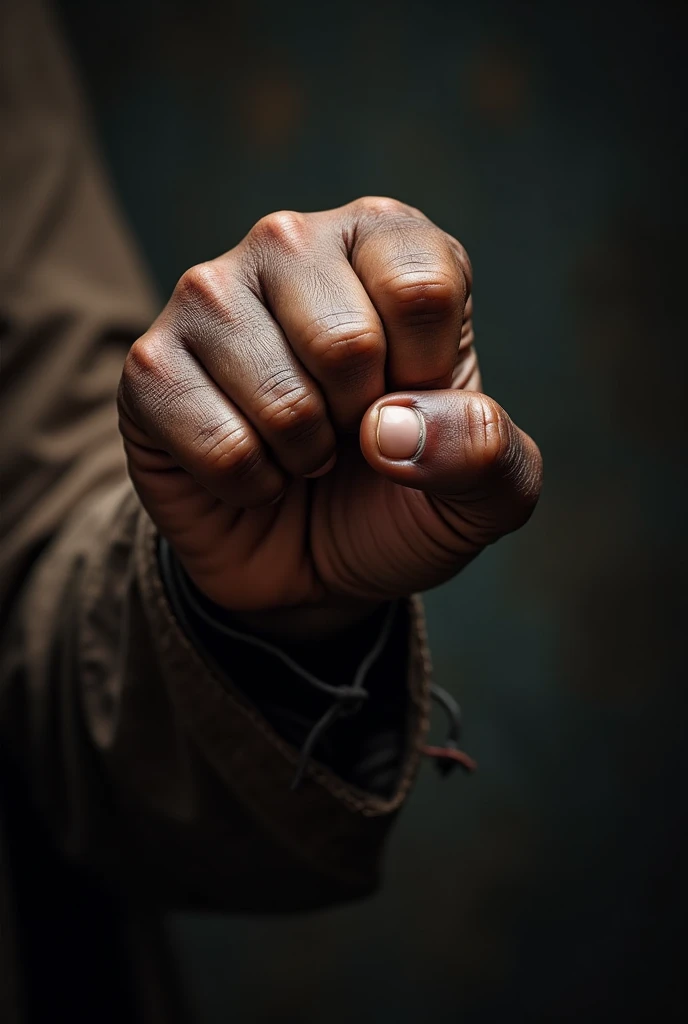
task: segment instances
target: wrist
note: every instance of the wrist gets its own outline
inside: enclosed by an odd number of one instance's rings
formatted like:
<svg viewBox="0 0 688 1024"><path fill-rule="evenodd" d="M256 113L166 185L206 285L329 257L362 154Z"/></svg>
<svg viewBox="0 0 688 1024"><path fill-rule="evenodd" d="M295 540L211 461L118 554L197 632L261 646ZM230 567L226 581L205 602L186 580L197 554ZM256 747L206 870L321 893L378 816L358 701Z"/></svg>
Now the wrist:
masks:
<svg viewBox="0 0 688 1024"><path fill-rule="evenodd" d="M266 654L291 659L311 674L335 686L346 686L380 637L381 631L386 635L404 618L397 613L398 602L342 602L294 608L245 613L226 609L212 601L194 582L167 542L160 537L158 555L162 580L176 615L191 638L220 666L239 662L248 649L254 666Z"/></svg>
<svg viewBox="0 0 688 1024"><path fill-rule="evenodd" d="M315 643L333 641L374 619L377 613L390 603L372 599L368 601L345 596L326 596L316 602L271 607L243 608L233 605L229 607L218 599L212 587L205 586L206 580L198 578L197 574L185 564L184 560L161 535L160 544L166 547L187 585L214 618L225 621L239 630L244 629L259 636L266 641L282 644L311 646Z"/></svg>

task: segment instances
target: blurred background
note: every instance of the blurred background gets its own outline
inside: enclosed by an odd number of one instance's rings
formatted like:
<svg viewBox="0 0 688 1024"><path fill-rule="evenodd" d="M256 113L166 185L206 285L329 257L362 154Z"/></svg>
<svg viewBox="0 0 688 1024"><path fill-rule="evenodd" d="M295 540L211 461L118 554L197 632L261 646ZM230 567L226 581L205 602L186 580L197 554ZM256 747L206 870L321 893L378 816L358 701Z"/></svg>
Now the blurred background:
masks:
<svg viewBox="0 0 688 1024"><path fill-rule="evenodd" d="M480 762L477 776L441 779L427 766L390 842L384 889L366 904L288 920L177 916L168 922L199 1022L310 1024L572 1020L667 1020L685 1006L688 823L686 810L684 637L686 432L686 145L679 5L470 1L289 3L198 0L61 0L58 8L89 95L96 129L119 195L165 298L184 269L232 247L260 216L275 209L327 209L364 194L390 195L416 205L465 244L474 262L477 330L486 388L538 441L544 452L547 486L530 526L487 552L455 581L427 596L437 681L458 696L465 713L465 748Z"/></svg>

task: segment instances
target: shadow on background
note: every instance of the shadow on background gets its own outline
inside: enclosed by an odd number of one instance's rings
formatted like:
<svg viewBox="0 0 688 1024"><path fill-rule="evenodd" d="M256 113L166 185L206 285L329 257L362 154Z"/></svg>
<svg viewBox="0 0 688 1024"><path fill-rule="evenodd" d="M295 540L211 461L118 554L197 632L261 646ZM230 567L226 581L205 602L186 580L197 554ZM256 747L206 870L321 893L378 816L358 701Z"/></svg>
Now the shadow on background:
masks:
<svg viewBox="0 0 688 1024"><path fill-rule="evenodd" d="M525 532L502 543L427 600L437 680L458 695L465 710L465 745L481 764L478 776L441 782L427 767L390 843L385 888L369 903L309 917L279 920L184 916L169 922L201 1024L275 1021L302 1024L588 1020L610 1016L665 1021L685 1003L686 823L684 646L686 409L683 397L686 315L685 116L679 71L682 54L677 8L659 4L457 2L313 4L61 0L60 9L92 100L97 130L123 203L165 296L185 267L231 248L257 219L274 208L327 209L363 194L389 194L418 206L466 244L476 270L476 321L486 387L542 445L547 482L540 509Z"/></svg>

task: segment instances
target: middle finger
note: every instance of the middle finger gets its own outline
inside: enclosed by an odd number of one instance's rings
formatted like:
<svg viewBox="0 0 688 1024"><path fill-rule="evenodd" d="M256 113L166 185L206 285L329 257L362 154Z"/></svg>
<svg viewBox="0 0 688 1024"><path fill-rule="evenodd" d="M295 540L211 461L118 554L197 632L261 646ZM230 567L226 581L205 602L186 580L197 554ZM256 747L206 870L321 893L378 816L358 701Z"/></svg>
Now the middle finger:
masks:
<svg viewBox="0 0 688 1024"><path fill-rule="evenodd" d="M470 287L470 263L461 246L418 211L394 200L368 196L344 208L356 221L355 242L351 255L352 265L366 288L382 320L387 341L387 384L389 390L428 390L449 388L458 358L464 310Z"/></svg>

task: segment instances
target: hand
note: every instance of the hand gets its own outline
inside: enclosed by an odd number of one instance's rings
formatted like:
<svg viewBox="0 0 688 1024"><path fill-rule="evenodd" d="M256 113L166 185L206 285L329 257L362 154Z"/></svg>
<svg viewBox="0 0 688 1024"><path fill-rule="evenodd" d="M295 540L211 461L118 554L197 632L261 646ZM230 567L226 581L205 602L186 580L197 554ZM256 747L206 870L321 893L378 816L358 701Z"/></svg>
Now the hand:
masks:
<svg viewBox="0 0 688 1024"><path fill-rule="evenodd" d="M131 478L146 509L197 585L212 601L274 631L336 630L370 613L380 602L447 581L488 544L525 523L538 499L542 461L537 447L481 389L472 331L471 266L462 246L415 209L389 199L365 198L331 211L312 214L276 213L263 218L233 251L185 272L160 317L132 347L124 368L119 395L120 422Z"/></svg>

